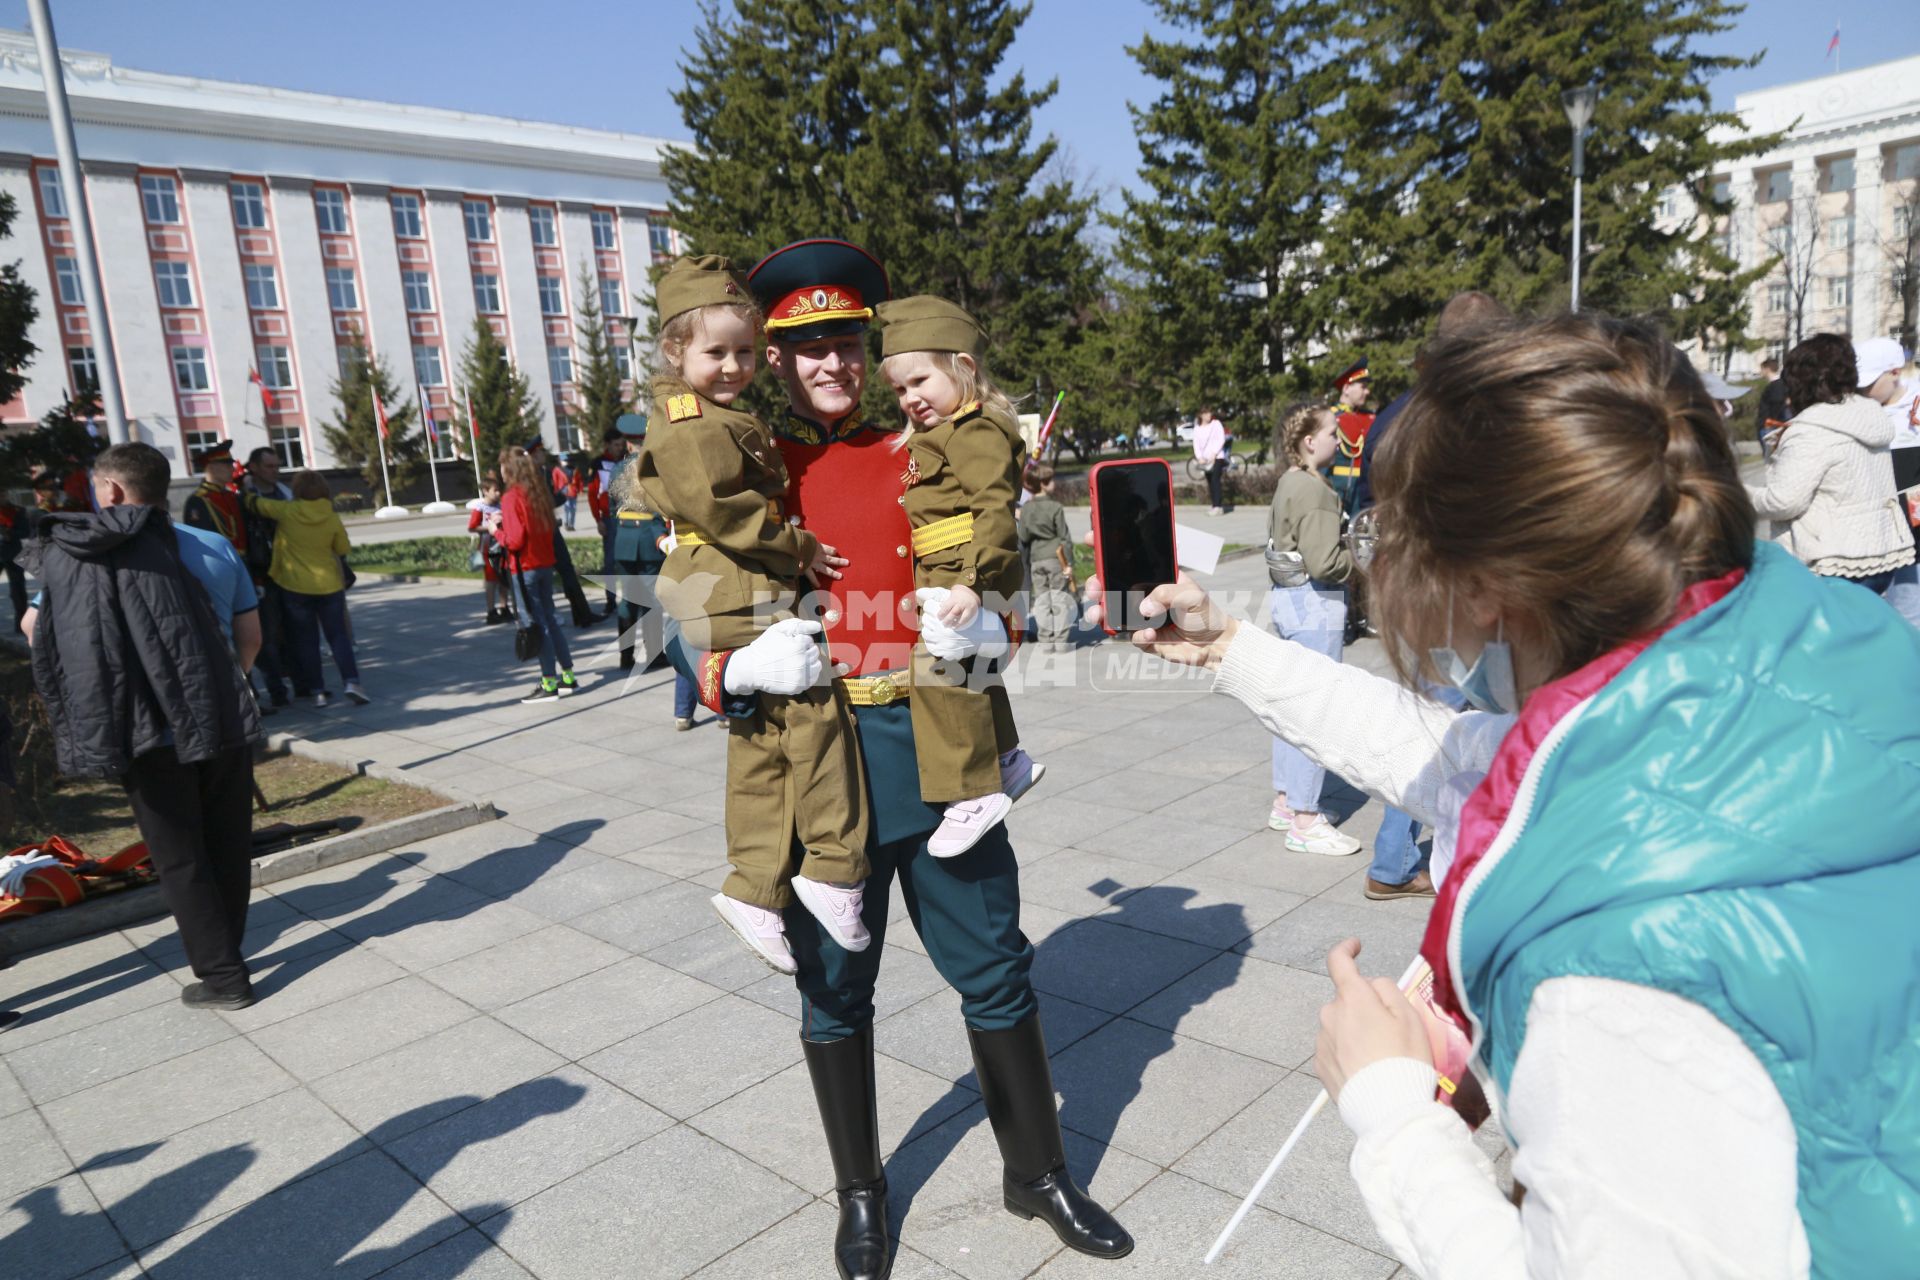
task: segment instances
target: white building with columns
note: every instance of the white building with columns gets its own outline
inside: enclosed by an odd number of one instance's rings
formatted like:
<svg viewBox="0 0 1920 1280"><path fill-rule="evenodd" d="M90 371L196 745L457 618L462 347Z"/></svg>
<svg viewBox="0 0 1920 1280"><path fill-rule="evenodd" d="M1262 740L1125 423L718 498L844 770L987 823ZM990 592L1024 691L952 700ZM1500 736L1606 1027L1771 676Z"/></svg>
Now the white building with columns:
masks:
<svg viewBox="0 0 1920 1280"><path fill-rule="evenodd" d="M270 444L288 465L333 466L321 426L337 412L332 390L342 351L356 332L386 362L410 400L423 388L442 429L440 457L466 438L456 372L477 316L484 318L534 385L551 445L583 447L571 425L576 302L583 266L608 314L635 316L654 260L675 250L656 138L124 69L104 55L66 50L63 59L126 409L136 438L160 447L188 474L194 449L230 437L239 454ZM14 198L17 218L0 254L17 258L41 305L29 337L39 349L21 396L0 410L7 424L39 419L95 368L34 43L26 33L0 30L0 189ZM619 359L632 370L627 324L608 326Z"/></svg>
<svg viewBox="0 0 1920 1280"><path fill-rule="evenodd" d="M1715 230L1744 270L1781 259L1753 288L1749 334L1765 343L1761 351L1733 353L1729 362L1732 375L1754 375L1763 356L1779 356L1797 337L1830 331L1862 338L1896 332L1901 317L1893 281L1895 265L1920 213L1920 55L1737 96L1734 105L1747 137L1781 133L1778 145L1710 176L1715 197L1732 200L1732 215L1717 219ZM1683 217L1682 193L1674 192L1667 213Z"/></svg>

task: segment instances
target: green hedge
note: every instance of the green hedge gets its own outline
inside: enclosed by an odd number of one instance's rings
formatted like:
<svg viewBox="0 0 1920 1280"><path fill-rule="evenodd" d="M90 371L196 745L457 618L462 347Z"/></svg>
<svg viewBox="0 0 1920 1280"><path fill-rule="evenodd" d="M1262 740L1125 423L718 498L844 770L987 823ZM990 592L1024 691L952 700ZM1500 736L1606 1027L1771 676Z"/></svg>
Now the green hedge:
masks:
<svg viewBox="0 0 1920 1280"><path fill-rule="evenodd" d="M466 536L440 536L357 545L349 553L348 562L357 573L480 578L480 571L468 569L473 540ZM576 570L584 575L601 571L602 548L598 538L569 538L568 547Z"/></svg>

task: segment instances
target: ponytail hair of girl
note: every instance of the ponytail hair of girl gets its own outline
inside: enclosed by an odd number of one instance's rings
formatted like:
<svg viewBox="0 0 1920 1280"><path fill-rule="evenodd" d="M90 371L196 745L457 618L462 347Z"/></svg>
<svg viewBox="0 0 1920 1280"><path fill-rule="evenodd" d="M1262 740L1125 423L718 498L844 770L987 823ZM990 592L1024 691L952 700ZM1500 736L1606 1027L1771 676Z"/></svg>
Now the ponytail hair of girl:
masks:
<svg viewBox="0 0 1920 1280"><path fill-rule="evenodd" d="M1302 465L1301 450L1306 441L1319 427L1325 415L1331 415L1333 411L1325 404L1315 401L1294 403L1284 411L1277 434L1278 445L1277 460L1288 467Z"/></svg>

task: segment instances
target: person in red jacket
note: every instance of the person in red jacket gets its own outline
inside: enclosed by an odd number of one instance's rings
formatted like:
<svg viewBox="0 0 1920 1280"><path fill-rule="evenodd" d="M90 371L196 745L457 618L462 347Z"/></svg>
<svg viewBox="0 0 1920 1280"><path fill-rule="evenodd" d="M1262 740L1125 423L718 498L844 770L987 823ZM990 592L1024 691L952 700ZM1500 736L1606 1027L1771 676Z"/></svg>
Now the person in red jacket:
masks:
<svg viewBox="0 0 1920 1280"><path fill-rule="evenodd" d="M500 517L493 523L494 535L508 552L508 562L524 624L539 629L542 679L522 703L550 702L579 691L570 652L553 607L556 529L550 498L527 451L516 447L508 449L502 463L502 478L507 486L502 496Z"/></svg>

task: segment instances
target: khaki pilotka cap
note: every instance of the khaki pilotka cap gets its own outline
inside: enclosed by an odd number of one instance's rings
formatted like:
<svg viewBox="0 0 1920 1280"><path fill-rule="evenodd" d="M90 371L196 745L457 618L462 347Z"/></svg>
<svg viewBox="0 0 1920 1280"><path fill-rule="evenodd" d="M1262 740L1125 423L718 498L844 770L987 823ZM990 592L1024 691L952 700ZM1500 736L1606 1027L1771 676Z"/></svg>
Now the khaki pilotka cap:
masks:
<svg viewBox="0 0 1920 1280"><path fill-rule="evenodd" d="M882 326L881 341L882 359L909 352L934 351L965 353L979 360L985 339L980 327L966 311L951 302L929 295L917 295L879 304L875 316Z"/></svg>
<svg viewBox="0 0 1920 1280"><path fill-rule="evenodd" d="M753 303L745 284L728 258L718 255L685 256L675 260L655 286L656 313L663 323L683 313L711 305Z"/></svg>

